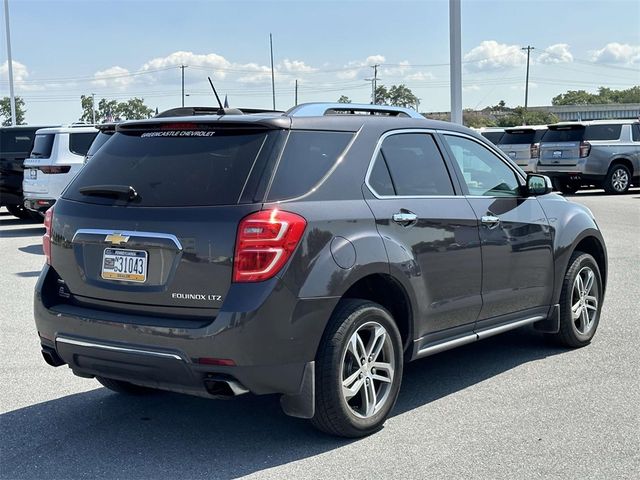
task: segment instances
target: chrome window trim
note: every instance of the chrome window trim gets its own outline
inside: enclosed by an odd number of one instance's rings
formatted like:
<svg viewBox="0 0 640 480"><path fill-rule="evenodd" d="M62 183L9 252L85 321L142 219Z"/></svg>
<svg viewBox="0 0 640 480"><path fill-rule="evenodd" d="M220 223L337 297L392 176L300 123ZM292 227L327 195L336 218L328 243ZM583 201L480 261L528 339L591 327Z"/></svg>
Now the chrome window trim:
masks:
<svg viewBox="0 0 640 480"><path fill-rule="evenodd" d="M398 134L417 133L421 133L434 135L437 134L437 130L433 129L407 128L409 129L398 129L389 131L380 136L371 159L370 159L365 178L365 184L372 194L378 199L428 199L465 198L461 195L414 195L410 196L404 195L379 195L369 183L370 176L372 172L375 161L379 153L384 140L390 136ZM450 178L452 187L455 192L455 186L452 179ZM440 149L436 141L436 145L440 151ZM445 162L445 168L449 169ZM442 156L444 161L446 162L443 154ZM451 175L448 171L449 176Z"/></svg>
<svg viewBox="0 0 640 480"><path fill-rule="evenodd" d="M78 229L73 237L72 242L75 242L77 236L81 234L96 235L105 235L103 236L119 234L123 236L136 237L142 237L162 239L166 239L170 240L174 243L178 250L182 251L183 247L178 239L175 235L166 233L152 232L139 231L117 230L92 229Z"/></svg>
<svg viewBox="0 0 640 480"><path fill-rule="evenodd" d="M150 350L128 347L124 347L75 339L63 336L56 336L56 342L83 347L93 348L124 353L131 353L164 358L168 358L185 362L184 358L177 354L161 352Z"/></svg>

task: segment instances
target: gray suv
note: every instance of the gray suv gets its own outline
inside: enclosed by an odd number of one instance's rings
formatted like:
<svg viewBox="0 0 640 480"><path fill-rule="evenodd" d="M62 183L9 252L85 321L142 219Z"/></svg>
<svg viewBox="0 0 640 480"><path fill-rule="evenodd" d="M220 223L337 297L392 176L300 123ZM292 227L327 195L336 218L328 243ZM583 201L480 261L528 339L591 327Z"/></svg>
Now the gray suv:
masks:
<svg viewBox="0 0 640 480"><path fill-rule="evenodd" d="M322 431L349 437L363 436L381 428L398 398L405 363L530 324L566 347L583 347L591 341L598 327L607 278L607 255L603 238L590 210L552 193L549 178L526 174L485 138L460 125L427 120L411 110L372 105L306 104L284 113L244 113L222 109L210 115L155 118L118 124L112 138L101 147L46 214L43 245L46 261L35 290L35 319L45 361L53 366L68 365L77 376L94 378L117 393L136 394L162 389L212 398L246 394L279 394L285 414L309 419Z"/></svg>
<svg viewBox="0 0 640 480"><path fill-rule="evenodd" d="M550 125L540 144L539 160L535 167L535 171L551 177L556 188L564 193L575 193L580 187L593 185L613 194L626 193L632 184L638 185L640 181L640 127L637 121L616 120L616 121L569 122Z"/></svg>

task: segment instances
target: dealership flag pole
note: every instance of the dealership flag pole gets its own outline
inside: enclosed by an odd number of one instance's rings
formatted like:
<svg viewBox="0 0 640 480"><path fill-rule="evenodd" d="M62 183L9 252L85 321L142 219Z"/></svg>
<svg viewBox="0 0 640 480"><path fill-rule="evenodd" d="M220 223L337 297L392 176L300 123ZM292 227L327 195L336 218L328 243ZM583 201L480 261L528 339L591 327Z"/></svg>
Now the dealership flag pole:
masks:
<svg viewBox="0 0 640 480"><path fill-rule="evenodd" d="M451 121L459 124L463 124L462 105L462 75L461 42L461 9L460 0L449 0L450 40L450 77L451 99Z"/></svg>
<svg viewBox="0 0 640 480"><path fill-rule="evenodd" d="M10 94L11 122L13 126L17 125L16 110L14 90L13 69L11 50L10 36L9 17L9 13L8 0L4 0L4 5L6 29L7 56L8 60L8 75Z"/></svg>

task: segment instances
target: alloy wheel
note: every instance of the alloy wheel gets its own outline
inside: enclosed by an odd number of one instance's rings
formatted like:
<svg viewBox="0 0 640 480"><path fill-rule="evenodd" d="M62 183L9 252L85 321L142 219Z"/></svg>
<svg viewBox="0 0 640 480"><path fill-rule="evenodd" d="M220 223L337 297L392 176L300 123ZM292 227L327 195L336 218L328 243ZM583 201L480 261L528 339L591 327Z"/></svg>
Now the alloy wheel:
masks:
<svg viewBox="0 0 640 480"><path fill-rule="evenodd" d="M573 322L578 333L582 335L587 335L594 325L598 309L598 291L593 270L589 267L583 267L578 273L574 281L572 293L572 305L571 309Z"/></svg>
<svg viewBox="0 0 640 480"><path fill-rule="evenodd" d="M342 363L342 396L347 406L354 415L360 418L368 418L376 414L385 404L389 397L395 374L395 360L393 346L390 336L384 327L377 322L371 321L360 326L351 336L344 351Z"/></svg>
<svg viewBox="0 0 640 480"><path fill-rule="evenodd" d="M629 176L626 170L621 168L617 168L613 173L611 180L612 187L618 192L624 192L628 186L629 180Z"/></svg>

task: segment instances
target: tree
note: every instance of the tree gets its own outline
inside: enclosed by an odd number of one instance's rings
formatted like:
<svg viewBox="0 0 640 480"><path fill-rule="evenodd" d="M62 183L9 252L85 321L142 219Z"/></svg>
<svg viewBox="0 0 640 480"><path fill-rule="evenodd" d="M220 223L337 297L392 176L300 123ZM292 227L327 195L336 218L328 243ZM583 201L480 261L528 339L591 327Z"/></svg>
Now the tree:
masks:
<svg viewBox="0 0 640 480"><path fill-rule="evenodd" d="M545 125L558 122L558 117L554 114L542 111L535 111L527 110L525 114L524 107L516 107L511 114L502 117L497 121L497 125L501 127L510 127L524 125Z"/></svg>
<svg viewBox="0 0 640 480"><path fill-rule="evenodd" d="M591 93L584 90L570 90L553 98L552 105L572 105L595 104L624 103L640 103L640 86L635 86L625 90L613 90L607 87L600 87L597 93Z"/></svg>
<svg viewBox="0 0 640 480"><path fill-rule="evenodd" d="M482 114L481 112L477 112L472 109L464 109L463 112L463 124L468 127L479 128L484 127L495 126L496 124L492 119L487 116Z"/></svg>
<svg viewBox="0 0 640 480"><path fill-rule="evenodd" d="M124 102L119 102L116 100L101 99L98 103L95 112L95 119L96 123L102 123L106 121L113 121L121 119L125 119L129 120L150 118L153 114L154 110L145 105L143 99L135 97ZM92 109L93 101L91 96L81 95L81 104L83 113L79 121L92 122Z"/></svg>
<svg viewBox="0 0 640 480"><path fill-rule="evenodd" d="M0 101L0 118L2 118L2 126L11 126L11 112L10 97L3 97ZM16 125L25 125L25 116L26 112L24 100L20 97L15 97L16 121Z"/></svg>
<svg viewBox="0 0 640 480"><path fill-rule="evenodd" d="M398 85L393 85L388 89L383 85L378 86L376 89L376 104L415 108L418 101L418 99L409 88L402 84Z"/></svg>
<svg viewBox="0 0 640 480"><path fill-rule="evenodd" d="M343 95L342 94L338 100L338 103L352 103L348 96Z"/></svg>

